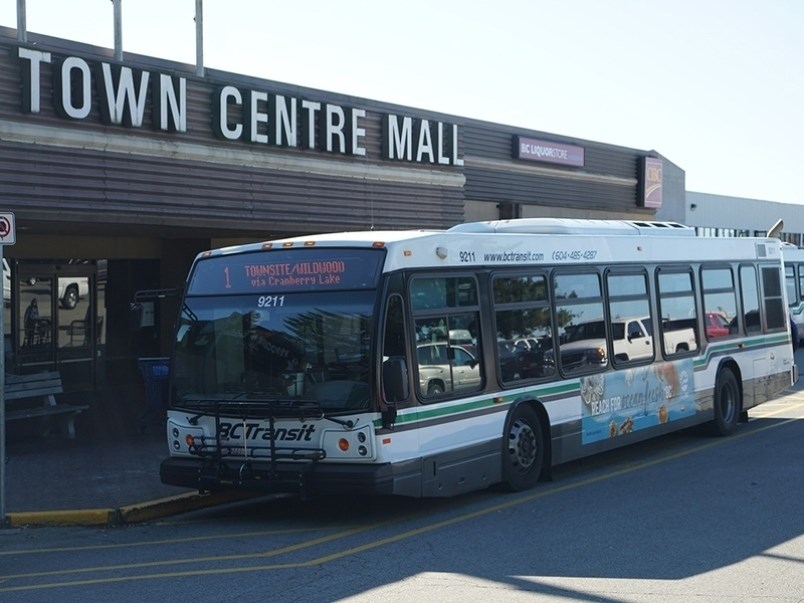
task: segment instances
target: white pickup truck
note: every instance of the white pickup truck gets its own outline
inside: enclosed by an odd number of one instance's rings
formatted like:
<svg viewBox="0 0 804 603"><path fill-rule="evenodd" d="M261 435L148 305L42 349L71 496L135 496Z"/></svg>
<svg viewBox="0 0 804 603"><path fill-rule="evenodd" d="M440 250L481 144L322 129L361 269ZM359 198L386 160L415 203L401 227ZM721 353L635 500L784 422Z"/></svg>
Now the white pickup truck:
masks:
<svg viewBox="0 0 804 603"><path fill-rule="evenodd" d="M57 297L61 306L66 309L71 309L75 308L79 300L86 297L89 293L89 278L85 276L72 276L68 277L59 277ZM3 294L5 303L10 303L11 295L11 287L10 266L4 257L2 261L3 277ZM36 279L30 279L26 284L32 286L36 283Z"/></svg>
<svg viewBox="0 0 804 603"><path fill-rule="evenodd" d="M603 320L567 325L560 349L562 364L565 369L573 370L589 364L605 364L608 360ZM652 319L648 317L632 317L612 320L612 331L613 354L616 359L623 361L646 359L652 358L654 354ZM679 353L697 349L698 345L694 327L694 319L663 322L664 348L667 353Z"/></svg>

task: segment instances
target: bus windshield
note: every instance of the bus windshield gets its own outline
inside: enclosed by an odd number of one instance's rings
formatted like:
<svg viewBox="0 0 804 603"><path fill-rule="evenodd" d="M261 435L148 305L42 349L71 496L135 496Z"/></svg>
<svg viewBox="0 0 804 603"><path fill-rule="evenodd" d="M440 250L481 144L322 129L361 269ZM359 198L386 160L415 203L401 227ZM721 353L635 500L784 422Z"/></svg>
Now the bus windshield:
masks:
<svg viewBox="0 0 804 603"><path fill-rule="evenodd" d="M279 294L275 296L248 295L191 297L186 299L180 318L174 355L173 405L189 407L216 401L258 405L262 402L313 403L329 413L369 408L369 328L375 295L374 290Z"/></svg>

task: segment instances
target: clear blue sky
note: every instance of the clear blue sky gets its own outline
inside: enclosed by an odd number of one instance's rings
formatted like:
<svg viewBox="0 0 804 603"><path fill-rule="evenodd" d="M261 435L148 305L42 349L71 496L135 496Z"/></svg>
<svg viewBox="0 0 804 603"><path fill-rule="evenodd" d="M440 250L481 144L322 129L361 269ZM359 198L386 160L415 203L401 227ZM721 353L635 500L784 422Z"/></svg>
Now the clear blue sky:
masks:
<svg viewBox="0 0 804 603"><path fill-rule="evenodd" d="M686 171L687 190L792 203L804 203L801 183L804 137L804 1L798 0L327 0L204 0L204 55L208 67L451 114L645 150L655 149ZM123 0L123 50L195 64L195 0ZM27 30L113 48L113 10L111 0L27 0ZM0 0L0 25L16 27L16 0Z"/></svg>

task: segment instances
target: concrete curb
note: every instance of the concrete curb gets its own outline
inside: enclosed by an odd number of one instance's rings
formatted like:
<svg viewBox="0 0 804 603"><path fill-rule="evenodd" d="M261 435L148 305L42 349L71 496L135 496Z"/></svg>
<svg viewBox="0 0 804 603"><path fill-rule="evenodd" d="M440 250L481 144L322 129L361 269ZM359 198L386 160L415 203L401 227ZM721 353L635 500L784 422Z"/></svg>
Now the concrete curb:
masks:
<svg viewBox="0 0 804 603"><path fill-rule="evenodd" d="M9 527L81 526L114 526L146 522L176 514L257 497L261 493L230 491L224 492L200 494L193 492L116 508L111 508L20 512L6 513Z"/></svg>
<svg viewBox="0 0 804 603"><path fill-rule="evenodd" d="M113 525L116 510L109 508L93 509L63 510L7 513L6 518L9 526L14 527L45 526L100 526Z"/></svg>
<svg viewBox="0 0 804 603"><path fill-rule="evenodd" d="M201 494L194 492L122 507L118 509L119 524L141 523L184 512L235 502L260 496L265 493L234 491L226 491L222 492Z"/></svg>

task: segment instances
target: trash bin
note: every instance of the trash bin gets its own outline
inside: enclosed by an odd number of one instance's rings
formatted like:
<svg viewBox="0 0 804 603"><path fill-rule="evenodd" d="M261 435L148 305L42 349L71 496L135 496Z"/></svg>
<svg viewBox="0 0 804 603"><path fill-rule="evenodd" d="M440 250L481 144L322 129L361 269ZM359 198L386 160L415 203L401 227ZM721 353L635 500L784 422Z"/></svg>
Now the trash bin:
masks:
<svg viewBox="0 0 804 603"><path fill-rule="evenodd" d="M165 357L155 357L151 358L141 358L137 361L144 381L146 398L146 409L141 419L141 433L149 425L161 425L165 418L165 411L167 407L168 393L169 359Z"/></svg>

